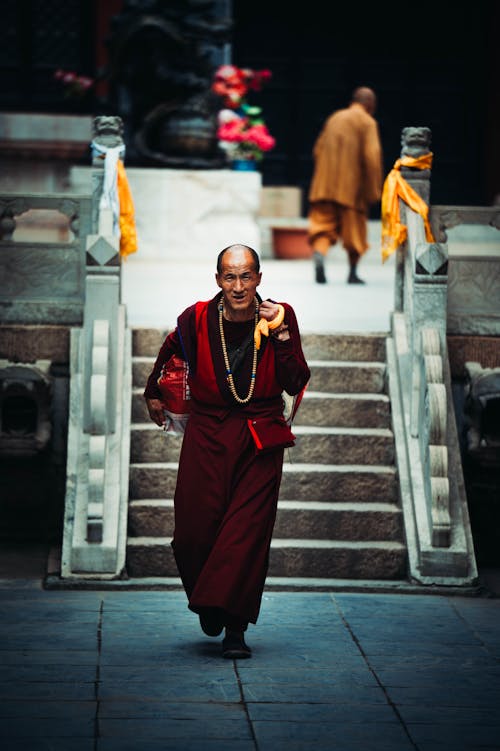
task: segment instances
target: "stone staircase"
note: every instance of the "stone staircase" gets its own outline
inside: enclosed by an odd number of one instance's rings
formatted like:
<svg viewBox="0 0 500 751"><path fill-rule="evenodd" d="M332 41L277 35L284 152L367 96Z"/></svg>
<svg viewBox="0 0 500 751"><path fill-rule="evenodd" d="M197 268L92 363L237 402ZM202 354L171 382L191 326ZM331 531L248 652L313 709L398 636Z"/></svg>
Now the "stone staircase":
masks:
<svg viewBox="0 0 500 751"><path fill-rule="evenodd" d="M271 549L268 584L341 580L405 581L407 573L407 554L395 463L394 437L391 428L391 408L386 386L385 338L383 334L304 335L303 348L311 370L311 380L294 423L296 446L286 451L277 517ZM159 577L174 579L178 576L170 545L173 528L173 497L181 438L164 434L149 419L142 394L145 382L166 332L152 329L134 329L133 334L133 379L128 537L127 542L127 573L130 578Z"/></svg>

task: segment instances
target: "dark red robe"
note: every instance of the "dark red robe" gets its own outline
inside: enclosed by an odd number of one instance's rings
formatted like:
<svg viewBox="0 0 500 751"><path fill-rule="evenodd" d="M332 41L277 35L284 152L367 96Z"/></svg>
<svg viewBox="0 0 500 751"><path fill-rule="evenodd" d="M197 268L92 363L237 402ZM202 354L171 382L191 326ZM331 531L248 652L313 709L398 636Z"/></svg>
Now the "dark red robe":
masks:
<svg viewBox="0 0 500 751"><path fill-rule="evenodd" d="M239 405L234 399L227 384L218 319L219 294L209 302L197 303L180 314L175 331L165 339L144 391L146 398L161 398L156 382L163 363L175 352L188 360L190 371L191 411L182 446L174 501L175 511L175 527L172 545L179 572L192 610L198 612L205 607L218 607L227 612L233 620L241 623L256 622L268 567L269 552L281 479L284 448L258 455L247 421L249 417L281 415L283 410L282 391L295 395L303 391L311 375L302 351L299 331L293 308L284 302L285 321L289 327L290 340L282 342L263 336L259 353L254 393L248 405ZM249 390L253 351L250 345L241 367L234 375L239 397L245 398ZM235 323L224 321L226 343L240 343L254 327L254 322Z"/></svg>

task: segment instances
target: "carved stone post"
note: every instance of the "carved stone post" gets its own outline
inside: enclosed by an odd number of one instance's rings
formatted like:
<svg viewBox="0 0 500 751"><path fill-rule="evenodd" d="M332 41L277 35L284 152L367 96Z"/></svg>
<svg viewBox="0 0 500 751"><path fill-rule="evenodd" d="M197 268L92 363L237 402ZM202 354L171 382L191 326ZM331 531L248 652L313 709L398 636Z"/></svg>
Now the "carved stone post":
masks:
<svg viewBox="0 0 500 751"><path fill-rule="evenodd" d="M411 156L416 158L430 152L431 132L428 127L407 127L402 130L400 158ZM429 205L431 170L420 170L416 168L401 166L401 174L406 181L425 202ZM396 252L395 293L395 311L403 310L404 278L404 259L405 251L404 247L399 247ZM407 208L405 203L400 200L400 214L402 223L407 223Z"/></svg>
<svg viewBox="0 0 500 751"><path fill-rule="evenodd" d="M401 143L401 157L411 157L416 158L429 153L431 141L431 130L427 127L407 127L402 130ZM431 171L418 169L411 167L402 166L401 171L404 178L423 199L428 205L430 196L430 183Z"/></svg>

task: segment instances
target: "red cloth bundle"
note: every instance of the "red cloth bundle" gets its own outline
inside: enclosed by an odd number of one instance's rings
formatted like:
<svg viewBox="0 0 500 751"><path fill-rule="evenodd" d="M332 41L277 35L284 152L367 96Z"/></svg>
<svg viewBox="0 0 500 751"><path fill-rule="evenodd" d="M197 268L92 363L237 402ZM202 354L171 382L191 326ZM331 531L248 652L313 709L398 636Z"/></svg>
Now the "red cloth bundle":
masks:
<svg viewBox="0 0 500 751"><path fill-rule="evenodd" d="M190 411L190 394L188 382L188 375L189 371L187 362L176 355L172 355L170 359L164 364L157 382L162 396L162 403L166 417L165 431L170 432L183 433Z"/></svg>

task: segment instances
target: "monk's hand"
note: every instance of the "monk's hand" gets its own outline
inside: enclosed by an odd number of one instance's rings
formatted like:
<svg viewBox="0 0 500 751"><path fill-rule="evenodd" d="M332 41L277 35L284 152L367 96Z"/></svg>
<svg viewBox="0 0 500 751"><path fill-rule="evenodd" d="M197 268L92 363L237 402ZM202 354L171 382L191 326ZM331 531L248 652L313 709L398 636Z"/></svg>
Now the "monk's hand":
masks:
<svg viewBox="0 0 500 751"><path fill-rule="evenodd" d="M272 321L278 316L280 309L278 304L268 300L264 300L260 303L259 310L259 316L264 319L268 321Z"/></svg>
<svg viewBox="0 0 500 751"><path fill-rule="evenodd" d="M155 423L160 427L164 426L166 421L162 405L162 402L158 399L146 399L146 403L147 407L151 420Z"/></svg>
<svg viewBox="0 0 500 751"><path fill-rule="evenodd" d="M254 332L254 338L256 349L259 350L261 343L261 335L268 336L271 334L273 338L282 341L287 341L290 337L287 326L284 321L284 316L285 312L283 306L270 300L264 300L259 307L259 313L260 319Z"/></svg>

